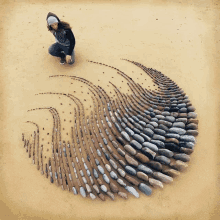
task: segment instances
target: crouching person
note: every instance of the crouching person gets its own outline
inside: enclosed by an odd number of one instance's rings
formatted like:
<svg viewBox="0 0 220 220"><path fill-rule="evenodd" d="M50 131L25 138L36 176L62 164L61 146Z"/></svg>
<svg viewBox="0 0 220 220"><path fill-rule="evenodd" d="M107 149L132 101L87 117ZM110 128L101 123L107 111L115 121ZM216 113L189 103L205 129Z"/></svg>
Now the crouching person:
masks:
<svg viewBox="0 0 220 220"><path fill-rule="evenodd" d="M60 20L56 15L50 12L49 12L46 19L47 21L47 27L50 32L54 35L56 42L49 47L48 52L53 56L60 57L60 64L65 64L65 62L69 64L73 64L75 61L74 46L75 48L75 38L70 26L67 22L61 21Z"/></svg>

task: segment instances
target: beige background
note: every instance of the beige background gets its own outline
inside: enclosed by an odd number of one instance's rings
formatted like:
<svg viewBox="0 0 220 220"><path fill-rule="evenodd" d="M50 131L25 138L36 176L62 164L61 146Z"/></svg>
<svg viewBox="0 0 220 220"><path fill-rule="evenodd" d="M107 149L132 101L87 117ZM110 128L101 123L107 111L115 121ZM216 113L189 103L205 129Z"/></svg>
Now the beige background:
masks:
<svg viewBox="0 0 220 220"><path fill-rule="evenodd" d="M1 142L0 175L1 203L0 219L104 219L205 219L217 219L219 215L219 121L219 22L220 2L208 0L180 1L46 1L2 1L0 5L1 22L0 27L1 39L0 43L1 51ZM51 137L45 134L51 127L51 117L47 111L27 112L27 110L38 107L52 106L57 107L60 111L69 110L65 105L69 101L62 99L64 105L60 106L59 96L34 96L40 92L68 92L73 93L82 100L87 99L84 103L89 113L91 100L87 94L87 88L78 82L71 82L66 78L49 79L49 75L63 74L80 76L90 80L97 85L102 85L109 93L113 90L107 86L109 80L122 87L123 93L128 90L126 84L114 71L103 66L87 63L87 59L104 63L117 67L132 77L135 81L147 86L153 87L152 81L139 69L131 64L121 60L121 58L133 60L158 70L170 77L186 92L197 110L199 121L199 134L197 144L189 165L189 169L173 182L162 190L155 190L151 197L141 196L140 200L131 197L126 201L118 199L114 202L109 200L105 202L98 201L92 201L62 190L49 182L31 163L22 146L21 137L21 132L33 131L34 127L25 123L28 119L39 123L41 129L45 126L45 132L41 131L45 146ZM56 58L48 55L47 51L49 46L54 42L54 38L46 29L46 16L49 11L53 12L65 21L70 23L76 38L76 63L72 66L61 66ZM64 125L67 130L69 125Z"/></svg>

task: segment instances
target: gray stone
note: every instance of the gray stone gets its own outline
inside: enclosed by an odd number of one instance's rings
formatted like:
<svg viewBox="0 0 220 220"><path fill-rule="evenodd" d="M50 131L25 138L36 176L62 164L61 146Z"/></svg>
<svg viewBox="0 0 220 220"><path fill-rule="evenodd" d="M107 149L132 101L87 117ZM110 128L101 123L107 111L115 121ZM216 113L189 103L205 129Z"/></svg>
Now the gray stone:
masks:
<svg viewBox="0 0 220 220"><path fill-rule="evenodd" d="M101 156L101 153L98 148L97 151L98 156Z"/></svg>
<svg viewBox="0 0 220 220"><path fill-rule="evenodd" d="M161 163L162 164L169 165L171 161L170 160L170 159L165 156L161 155L162 156L157 156L156 155L155 160Z"/></svg>
<svg viewBox="0 0 220 220"><path fill-rule="evenodd" d="M158 149L158 153L165 156L169 158L173 157L174 153L171 151L167 149Z"/></svg>
<svg viewBox="0 0 220 220"><path fill-rule="evenodd" d="M92 192L91 187L87 184L85 184L87 192L90 193Z"/></svg>
<svg viewBox="0 0 220 220"><path fill-rule="evenodd" d="M87 183L87 179L84 177L82 177L83 182L86 184Z"/></svg>
<svg viewBox="0 0 220 220"><path fill-rule="evenodd" d="M128 120L133 124L135 121L131 118L129 116Z"/></svg>
<svg viewBox="0 0 220 220"><path fill-rule="evenodd" d="M143 127L145 127L147 124L143 121L139 121L139 124Z"/></svg>
<svg viewBox="0 0 220 220"><path fill-rule="evenodd" d="M173 127L183 128L184 129L185 128L185 124L182 122L174 122L173 125Z"/></svg>
<svg viewBox="0 0 220 220"><path fill-rule="evenodd" d="M113 171L111 171L110 174L111 178L117 180L118 178L117 174Z"/></svg>
<svg viewBox="0 0 220 220"><path fill-rule="evenodd" d="M153 139L163 141L164 142L165 141L165 137L160 135L154 134L153 137Z"/></svg>
<svg viewBox="0 0 220 220"><path fill-rule="evenodd" d="M99 176L97 171L95 170L97 169L93 169L93 173L95 178L97 179Z"/></svg>
<svg viewBox="0 0 220 220"><path fill-rule="evenodd" d="M190 129L194 130L198 129L198 125L194 123L191 123L186 125L186 129Z"/></svg>
<svg viewBox="0 0 220 220"><path fill-rule="evenodd" d="M185 118L178 118L177 117L176 122L183 122L185 125L187 123L187 119Z"/></svg>
<svg viewBox="0 0 220 220"><path fill-rule="evenodd" d="M161 124L162 124L168 127L169 129L172 125L172 123L168 121L164 120L159 120L158 123Z"/></svg>
<svg viewBox="0 0 220 220"><path fill-rule="evenodd" d="M169 176L159 172L154 172L153 174L154 178L158 179L159 180L164 183L169 183L173 182L173 178Z"/></svg>
<svg viewBox="0 0 220 220"><path fill-rule="evenodd" d="M99 189L97 185L93 185L93 187L97 194L98 193L99 194L100 193Z"/></svg>
<svg viewBox="0 0 220 220"><path fill-rule="evenodd" d="M152 189L150 187L143 183L140 183L138 187L140 191L149 196L150 195L152 194Z"/></svg>
<svg viewBox="0 0 220 220"><path fill-rule="evenodd" d="M112 127L112 126L111 122L107 122L108 125L111 129Z"/></svg>
<svg viewBox="0 0 220 220"><path fill-rule="evenodd" d="M117 181L121 186L125 187L126 185L126 184L122 179L118 178Z"/></svg>
<svg viewBox="0 0 220 220"><path fill-rule="evenodd" d="M130 140L130 138L128 134L124 131L122 131L121 134L124 139L129 142Z"/></svg>
<svg viewBox="0 0 220 220"><path fill-rule="evenodd" d="M194 136L188 135L184 135L180 136L180 141L188 142L192 142L195 143L195 141L196 141Z"/></svg>
<svg viewBox="0 0 220 220"><path fill-rule="evenodd" d="M155 117L160 120L164 120L165 118L165 116L161 115L156 115Z"/></svg>
<svg viewBox="0 0 220 220"><path fill-rule="evenodd" d="M138 167L138 170L150 175L154 172L148 167L142 164L141 163Z"/></svg>
<svg viewBox="0 0 220 220"><path fill-rule="evenodd" d="M145 155L151 159L154 159L156 155L156 153L147 147L144 147L142 150Z"/></svg>
<svg viewBox="0 0 220 220"><path fill-rule="evenodd" d="M97 198L96 197L93 193L91 193L89 194L91 199L93 200Z"/></svg>
<svg viewBox="0 0 220 220"><path fill-rule="evenodd" d="M179 112L182 113L187 113L187 108L184 108L184 107L180 109Z"/></svg>
<svg viewBox="0 0 220 220"><path fill-rule="evenodd" d="M87 163L83 163L85 169L87 170L88 168L86 164Z"/></svg>
<svg viewBox="0 0 220 220"><path fill-rule="evenodd" d="M166 116L165 119L166 120L172 123L175 121L175 117L171 116Z"/></svg>
<svg viewBox="0 0 220 220"><path fill-rule="evenodd" d="M156 145L157 145L157 147L162 148L166 147L165 146L164 142L163 142L159 140L153 140L153 138L150 142Z"/></svg>
<svg viewBox="0 0 220 220"><path fill-rule="evenodd" d="M128 121L124 116L122 119L126 124Z"/></svg>
<svg viewBox="0 0 220 220"><path fill-rule="evenodd" d="M191 148L189 149L194 149L194 145L196 145L192 142L181 142L179 143L180 147Z"/></svg>
<svg viewBox="0 0 220 220"><path fill-rule="evenodd" d="M100 164L98 159L95 159L95 162L97 166Z"/></svg>
<svg viewBox="0 0 220 220"><path fill-rule="evenodd" d="M183 161L184 162L189 162L190 160L190 156L184 153L182 153L174 155L174 159Z"/></svg>
<svg viewBox="0 0 220 220"><path fill-rule="evenodd" d="M142 145L135 140L132 140L130 143L131 146L139 150L142 148Z"/></svg>
<svg viewBox="0 0 220 220"><path fill-rule="evenodd" d="M124 172L125 171L120 168L118 168L118 173L119 171L120 176L125 177L126 173Z"/></svg>
<svg viewBox="0 0 220 220"><path fill-rule="evenodd" d="M86 193L84 188L82 187L80 187L80 194L83 195L81 196L85 198L86 197Z"/></svg>
<svg viewBox="0 0 220 220"><path fill-rule="evenodd" d="M167 138L174 138L179 139L180 137L180 135L178 134L172 133L168 133L164 136Z"/></svg>
<svg viewBox="0 0 220 220"><path fill-rule="evenodd" d="M158 122L158 118L154 117L156 118L151 118L151 121L156 122Z"/></svg>
<svg viewBox="0 0 220 220"><path fill-rule="evenodd" d="M74 187L72 187L73 194L76 195L78 194L76 188Z"/></svg>
<svg viewBox="0 0 220 220"><path fill-rule="evenodd" d="M163 116L170 116L170 112L166 111L165 111L161 113Z"/></svg>
<svg viewBox="0 0 220 220"><path fill-rule="evenodd" d="M87 176L91 176L91 174L89 170L86 170L87 174Z"/></svg>
<svg viewBox="0 0 220 220"><path fill-rule="evenodd" d="M132 155L135 155L137 153L135 149L129 145L125 145L124 148L124 149Z"/></svg>
<svg viewBox="0 0 220 220"><path fill-rule="evenodd" d="M155 128L158 127L158 123L154 121L153 121L148 124L150 124L154 126Z"/></svg>
<svg viewBox="0 0 220 220"><path fill-rule="evenodd" d="M166 131L162 130L163 129L156 128L154 131L155 133L163 136L166 134Z"/></svg>
<svg viewBox="0 0 220 220"><path fill-rule="evenodd" d="M130 166L125 166L125 171L129 174L134 176L135 174L136 176L136 170Z"/></svg>
<svg viewBox="0 0 220 220"><path fill-rule="evenodd" d="M135 134L130 128L126 127L125 130L128 134L129 136L133 136Z"/></svg>
<svg viewBox="0 0 220 220"><path fill-rule="evenodd" d="M107 192L107 188L104 184L100 186L101 190L106 193Z"/></svg>
<svg viewBox="0 0 220 220"><path fill-rule="evenodd" d="M180 135L184 135L186 132L187 131L181 128L180 128L173 127L169 129L170 134L171 133L175 133Z"/></svg>
<svg viewBox="0 0 220 220"><path fill-rule="evenodd" d="M184 103L179 104L177 105L180 109L186 107L186 104Z"/></svg>
<svg viewBox="0 0 220 220"><path fill-rule="evenodd" d="M193 112L197 109L194 108L196 107L190 106L186 109L188 109L188 112Z"/></svg>
<svg viewBox="0 0 220 220"><path fill-rule="evenodd" d="M138 134L142 133L141 132L139 129L135 128L134 127L133 131Z"/></svg>
<svg viewBox="0 0 220 220"><path fill-rule="evenodd" d="M126 186L125 189L131 194L137 198L139 198L139 194L135 189L135 188L130 186Z"/></svg>
<svg viewBox="0 0 220 220"><path fill-rule="evenodd" d="M139 119L135 116L133 114L132 118L134 121L139 122Z"/></svg>
<svg viewBox="0 0 220 220"><path fill-rule="evenodd" d="M120 133L122 130L118 123L114 123L115 125L115 126Z"/></svg>
<svg viewBox="0 0 220 220"><path fill-rule="evenodd" d="M149 129L154 130L154 126L150 124L148 124L147 123L146 128L151 128Z"/></svg>
<svg viewBox="0 0 220 220"><path fill-rule="evenodd" d="M146 141L150 141L152 139L150 137L143 133L140 133L140 134L144 139Z"/></svg>
<svg viewBox="0 0 220 220"><path fill-rule="evenodd" d="M144 147L146 147L152 150L153 151L157 152L158 151L158 147L156 145L149 142L145 142L141 145Z"/></svg>
<svg viewBox="0 0 220 220"><path fill-rule="evenodd" d="M110 181L107 175L105 174L103 174L103 178L106 183L109 184L110 182Z"/></svg>
<svg viewBox="0 0 220 220"><path fill-rule="evenodd" d="M153 137L154 133L150 128L145 128L143 131L144 133L150 137Z"/></svg>
<svg viewBox="0 0 220 220"><path fill-rule="evenodd" d="M111 158L109 161L113 168L116 169L117 169L117 165Z"/></svg>
<svg viewBox="0 0 220 220"><path fill-rule="evenodd" d="M186 133L186 135L191 135L196 136L200 133L196 130L187 130Z"/></svg>
<svg viewBox="0 0 220 220"><path fill-rule="evenodd" d="M105 167L108 172L112 171L111 170L111 166L109 164L105 164Z"/></svg>
<svg viewBox="0 0 220 220"><path fill-rule="evenodd" d="M178 112L171 112L171 116L174 116L172 117L177 118L179 114Z"/></svg>
<svg viewBox="0 0 220 220"><path fill-rule="evenodd" d="M147 115L151 114L150 113L149 111L145 110L144 109L144 113Z"/></svg>
<svg viewBox="0 0 220 220"><path fill-rule="evenodd" d="M134 123L134 126L138 129L142 131L143 129L143 128L140 124L136 123Z"/></svg>
<svg viewBox="0 0 220 220"><path fill-rule="evenodd" d="M83 170L81 170L79 171L81 176L82 176L83 178L84 174Z"/></svg>
<svg viewBox="0 0 220 220"><path fill-rule="evenodd" d="M125 129L126 127L126 125L123 121L121 124L121 127Z"/></svg>
<svg viewBox="0 0 220 220"><path fill-rule="evenodd" d="M134 133L133 138L140 143L144 143L144 138L141 136L137 134L135 134Z"/></svg>
<svg viewBox="0 0 220 220"><path fill-rule="evenodd" d="M187 116L187 118L196 118L197 117L197 113L193 112L189 112Z"/></svg>

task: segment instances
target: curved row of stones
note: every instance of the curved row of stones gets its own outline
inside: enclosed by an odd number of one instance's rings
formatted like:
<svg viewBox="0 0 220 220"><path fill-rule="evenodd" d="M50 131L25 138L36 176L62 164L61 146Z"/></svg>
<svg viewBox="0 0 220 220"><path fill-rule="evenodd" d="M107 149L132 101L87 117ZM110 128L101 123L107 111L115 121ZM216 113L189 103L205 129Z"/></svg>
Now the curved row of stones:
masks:
<svg viewBox="0 0 220 220"><path fill-rule="evenodd" d="M160 72L150 68L147 68L139 63L126 60L139 67L150 76L155 84L157 84L159 91L154 91L148 90L136 83L128 76L118 69L101 63L89 61L93 63L106 66L115 69L119 75L125 79L132 92L131 96L127 94L122 94L116 86L110 82L115 91L117 98L113 100L108 95L100 86L96 86L87 80L80 77L60 75L50 77L68 77L86 84L91 92L94 108L90 115L85 116L84 107L80 99L71 94L59 93L40 93L43 95L54 95L65 96L75 103L74 114L74 122L71 128L71 143L61 139L61 123L58 111L54 108L50 107L44 108L38 108L30 110L49 110L53 118L52 141L51 140L52 156L47 161L43 162L43 145L39 146L39 127L35 122L28 121L37 127L33 134L32 141L26 139L22 133L22 138L26 151L33 160L42 174L49 178L51 183L55 183L63 189L85 197L89 196L92 199L99 198L104 201L107 196L114 201L116 194L126 200L128 193L138 198L141 192L147 195L152 195L152 188L163 188L164 184L171 183L176 176L186 169L196 142L195 138L198 134L198 122L195 110L184 91L175 83Z"/></svg>

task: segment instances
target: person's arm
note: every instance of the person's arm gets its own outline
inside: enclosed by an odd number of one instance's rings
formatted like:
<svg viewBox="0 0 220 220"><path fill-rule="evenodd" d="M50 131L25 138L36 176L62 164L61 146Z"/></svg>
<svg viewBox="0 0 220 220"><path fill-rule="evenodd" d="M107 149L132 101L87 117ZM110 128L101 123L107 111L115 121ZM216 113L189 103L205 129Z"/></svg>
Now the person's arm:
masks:
<svg viewBox="0 0 220 220"><path fill-rule="evenodd" d="M70 42L69 51L68 49L68 54L66 55L71 55L73 50L75 46L75 38L72 31L71 30L71 29L67 30L66 29L67 38L68 38Z"/></svg>

